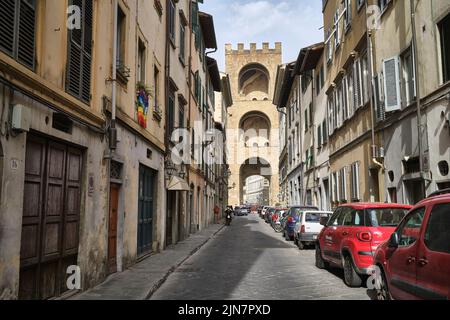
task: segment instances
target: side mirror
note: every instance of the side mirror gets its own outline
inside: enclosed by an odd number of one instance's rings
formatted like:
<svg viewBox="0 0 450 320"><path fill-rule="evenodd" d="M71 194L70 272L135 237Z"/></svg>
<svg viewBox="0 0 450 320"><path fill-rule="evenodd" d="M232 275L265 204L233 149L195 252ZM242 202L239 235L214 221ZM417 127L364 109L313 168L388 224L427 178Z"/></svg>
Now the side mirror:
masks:
<svg viewBox="0 0 450 320"><path fill-rule="evenodd" d="M388 244L390 248L398 248L399 246L399 237L397 233L395 231L391 236Z"/></svg>
<svg viewBox="0 0 450 320"><path fill-rule="evenodd" d="M321 225L326 227L329 219L327 216L322 216L320 219L320 223Z"/></svg>

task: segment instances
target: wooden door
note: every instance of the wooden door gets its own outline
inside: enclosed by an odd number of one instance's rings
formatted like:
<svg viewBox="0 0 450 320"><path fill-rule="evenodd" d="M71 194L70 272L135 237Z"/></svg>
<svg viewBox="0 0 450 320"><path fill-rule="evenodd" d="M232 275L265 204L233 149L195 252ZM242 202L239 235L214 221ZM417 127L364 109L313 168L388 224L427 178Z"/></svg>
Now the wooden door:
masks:
<svg viewBox="0 0 450 320"><path fill-rule="evenodd" d="M173 243L173 233L172 235L173 227L173 217L176 204L176 199L175 192L170 192L170 190L167 194L167 201L166 222L166 246L172 245Z"/></svg>
<svg viewBox="0 0 450 320"><path fill-rule="evenodd" d="M82 161L82 152L66 145L43 138L30 136L27 141L26 154L23 215L21 241L19 299L46 299L57 296L66 291L66 271L68 266L77 264L77 260L79 237L79 225Z"/></svg>
<svg viewBox="0 0 450 320"><path fill-rule="evenodd" d="M117 232L118 210L118 202L119 196L120 186L116 184L111 184L110 191L110 203L109 218L108 241L108 270L110 274L117 272Z"/></svg>
<svg viewBox="0 0 450 320"><path fill-rule="evenodd" d="M155 171L141 165L140 167L139 180L138 215L138 245L137 252L138 256L151 252L153 240L153 224L154 202L154 198L156 195L156 191L154 186L156 174Z"/></svg>

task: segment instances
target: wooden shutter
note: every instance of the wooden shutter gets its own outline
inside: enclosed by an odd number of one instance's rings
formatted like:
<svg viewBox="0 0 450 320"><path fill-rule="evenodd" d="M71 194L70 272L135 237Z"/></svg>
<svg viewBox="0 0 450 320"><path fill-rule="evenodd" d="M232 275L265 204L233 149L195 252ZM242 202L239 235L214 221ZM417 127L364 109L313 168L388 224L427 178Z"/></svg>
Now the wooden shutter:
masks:
<svg viewBox="0 0 450 320"><path fill-rule="evenodd" d="M355 198L356 200L360 200L360 190L359 177L359 173L360 167L359 162L357 162L353 165L355 165L355 169L354 167L355 173Z"/></svg>
<svg viewBox="0 0 450 320"><path fill-rule="evenodd" d="M401 92L400 88L399 65L399 57L397 56L383 61L384 86L385 98L385 108L386 112L396 111L401 109Z"/></svg>
<svg viewBox="0 0 450 320"><path fill-rule="evenodd" d="M360 195L359 176L359 167L360 167L358 162L356 162L352 164L351 169L351 196L353 201L359 201L360 199Z"/></svg>
<svg viewBox="0 0 450 320"><path fill-rule="evenodd" d="M91 77L92 51L92 36L93 14L93 9L92 0L72 0L72 5L80 6L82 15L81 31L80 29L69 30L68 60L66 86L67 91L76 97L87 103L90 101Z"/></svg>
<svg viewBox="0 0 450 320"><path fill-rule="evenodd" d="M2 0L0 3L0 48L11 56L13 53L14 46L15 24L15 0Z"/></svg>
<svg viewBox="0 0 450 320"><path fill-rule="evenodd" d="M35 1L31 0L21 0L19 3L18 26L18 30L17 32L18 36L17 51L17 57L20 62L29 67L32 68L34 67L35 52Z"/></svg>
<svg viewBox="0 0 450 320"><path fill-rule="evenodd" d="M340 197L343 202L345 202L347 199L347 188L346 190L347 184L347 172L346 167L345 167L341 169L340 173L340 177L341 187L340 186L341 192Z"/></svg>
<svg viewBox="0 0 450 320"><path fill-rule="evenodd" d="M377 74L374 78L373 82L374 96L374 101L376 112L376 118L377 122L379 122L385 120L384 101L382 101L382 95L380 91L381 87L380 82L381 84L381 77Z"/></svg>
<svg viewBox="0 0 450 320"><path fill-rule="evenodd" d="M354 86L353 84L354 100L354 108L353 112L355 112L361 105L361 100L362 102L361 95L362 94L361 79L360 60L356 60L353 67L353 80Z"/></svg>
<svg viewBox="0 0 450 320"><path fill-rule="evenodd" d="M321 124L319 124L318 127L317 131L318 135L318 147L319 147L323 144L322 141L322 131Z"/></svg>
<svg viewBox="0 0 450 320"><path fill-rule="evenodd" d="M27 67L34 68L35 52L35 0L2 0L0 3L0 49Z"/></svg>

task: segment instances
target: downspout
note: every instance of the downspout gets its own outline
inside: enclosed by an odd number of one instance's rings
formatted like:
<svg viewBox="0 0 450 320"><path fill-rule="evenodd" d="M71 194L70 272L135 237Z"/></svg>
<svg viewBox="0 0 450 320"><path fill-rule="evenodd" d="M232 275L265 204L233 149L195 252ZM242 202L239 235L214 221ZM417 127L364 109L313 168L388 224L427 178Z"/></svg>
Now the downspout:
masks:
<svg viewBox="0 0 450 320"><path fill-rule="evenodd" d="M192 71L192 1L189 1L189 25L188 29L189 39L189 46L188 69L188 125L187 123L189 134L190 134L189 141L192 136L190 132L192 127L191 124L192 119L191 116L191 107L192 103L191 100L192 79L191 75ZM189 208L187 208L189 211L189 230L188 234L190 235L192 232L191 227L192 229L192 217L193 213L190 209L194 207L191 201L195 201L194 197L191 195L192 190L190 190L188 195L189 199ZM188 167L186 171L187 173L187 179L189 186L191 186L190 182L190 174L192 162L192 156L190 155L188 164L186 164ZM191 141L192 145L195 141ZM192 150L192 148L189 149Z"/></svg>
<svg viewBox="0 0 450 320"><path fill-rule="evenodd" d="M312 165L314 166L313 173L313 184L315 190L316 188L316 174L317 176L316 167L316 158L315 154L316 150L317 150L315 146L316 138L316 128L314 119L315 117L311 113L310 118L312 118L313 119L312 124L312 137L313 157L313 161ZM315 96L315 69L312 69L312 78L311 80L312 84L311 88L312 94L311 100L312 110L310 110L314 115L315 113L316 109L315 102L316 101ZM312 199L314 199L313 195L312 194Z"/></svg>
<svg viewBox="0 0 450 320"><path fill-rule="evenodd" d="M305 165L302 160L300 164L301 166L300 174L301 178L301 189L299 185L299 187L301 191L300 194L300 204L304 203L306 193L304 182L305 175L304 174L304 169ZM302 134L306 131L303 131L307 128L301 128L304 123L301 119L302 114L305 114L302 112L300 112L299 117L300 121L299 122L299 129L300 131L299 136L300 142L299 140L300 150L300 155L303 157L304 152L303 147L304 135ZM303 93L301 84L302 78L300 74L298 77L299 80L297 85L297 89L299 94L298 98L300 103L300 95L303 95ZM300 104L300 108L299 109L301 108L301 104Z"/></svg>
<svg viewBox="0 0 450 320"><path fill-rule="evenodd" d="M117 27L118 19L118 0L113 0L113 15L114 13L113 22L114 20L113 29L113 39L112 76L112 94L111 121L110 130L109 143L110 151L113 152L117 149L117 140L116 117L116 109L117 77L117 54L118 32L118 25Z"/></svg>
<svg viewBox="0 0 450 320"><path fill-rule="evenodd" d="M412 41L412 48L414 71L414 81L416 93L417 118L418 140L418 147L420 162L420 172L421 178L424 178L424 166L423 162L424 160L422 140L422 121L421 102L420 85L420 81L418 69L417 45L415 13L414 0L410 0L411 19Z"/></svg>
<svg viewBox="0 0 450 320"><path fill-rule="evenodd" d="M369 76L371 80L371 86L369 86L370 107L371 115L371 128L372 150L372 163L384 171L385 169L384 164L378 161L376 155L376 151L377 147L375 139L375 109L374 111L375 103L374 104L375 97L374 90L375 86L374 69L374 57L372 41L372 30L369 29L366 22L367 42L367 46L369 51L370 65L369 72ZM367 11L368 13L368 3L366 0L365 4L366 8L366 21L368 20Z"/></svg>
<svg viewBox="0 0 450 320"><path fill-rule="evenodd" d="M166 33L165 46L165 85L164 96L165 94L164 100L166 105L165 110L165 147L166 145L165 155L166 161L168 155L170 153L168 149L170 140L168 130L168 123L169 119L168 114L169 107L168 104L169 99L170 73L170 34L169 36L170 24L169 16L170 8L170 1L166 1L166 30L165 35Z"/></svg>

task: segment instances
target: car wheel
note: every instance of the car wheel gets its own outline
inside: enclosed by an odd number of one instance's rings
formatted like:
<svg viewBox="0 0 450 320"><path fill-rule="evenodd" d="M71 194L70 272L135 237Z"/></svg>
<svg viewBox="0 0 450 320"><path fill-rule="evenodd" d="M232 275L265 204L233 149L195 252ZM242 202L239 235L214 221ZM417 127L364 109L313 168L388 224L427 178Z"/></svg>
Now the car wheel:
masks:
<svg viewBox="0 0 450 320"><path fill-rule="evenodd" d="M380 273L378 281L379 281L379 288L376 289L376 298L378 301L391 300L392 300L387 283L386 277L382 269L380 272Z"/></svg>
<svg viewBox="0 0 450 320"><path fill-rule="evenodd" d="M350 256L346 256L344 260L344 280L347 286L352 287L360 287L362 283L362 280L360 276L355 270L353 263L353 262Z"/></svg>
<svg viewBox="0 0 450 320"><path fill-rule="evenodd" d="M299 241L298 242L298 247L300 250L304 250L305 248L305 244L303 242Z"/></svg>
<svg viewBox="0 0 450 320"><path fill-rule="evenodd" d="M317 268L322 269L327 269L328 267L328 263L322 258L320 246L317 243L315 253L315 264Z"/></svg>

